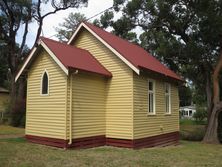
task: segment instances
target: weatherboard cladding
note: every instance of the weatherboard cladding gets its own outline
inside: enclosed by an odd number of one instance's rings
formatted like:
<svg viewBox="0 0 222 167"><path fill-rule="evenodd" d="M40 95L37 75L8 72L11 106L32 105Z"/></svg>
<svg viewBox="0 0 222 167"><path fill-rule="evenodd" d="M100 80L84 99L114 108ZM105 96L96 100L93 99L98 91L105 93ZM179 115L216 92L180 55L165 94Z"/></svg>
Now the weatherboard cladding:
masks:
<svg viewBox="0 0 222 167"><path fill-rule="evenodd" d="M156 79L157 115L150 117L147 116L147 79L153 75L145 76L141 73L138 75L106 46L94 36L91 32L83 27L71 44L71 46L45 38L41 38L42 42L49 48L50 52L42 49L38 54L33 62L28 74L26 135L29 135L68 140L70 136L70 121L72 121L72 139L76 140L87 137L96 136L104 136L113 142L120 142L112 139L126 139L131 142L135 139L139 139L178 131L178 91L176 85L172 85L171 93L172 97L172 115L165 116L164 105L164 82L161 78ZM49 90L49 96L41 96L40 91L41 75L46 69L48 73L50 85ZM79 69L79 72L66 75L52 56L49 55L51 51L63 65L68 69L70 68ZM178 80L173 74L177 75L169 70L168 73L161 73ZM113 77L110 79L97 75L92 75L88 72L98 73L104 76ZM103 31L90 24L86 24L96 31ZM134 65L139 68L143 66L136 61ZM113 37L114 43L121 38ZM125 45L126 40L121 42L121 46ZM162 65L162 71L168 69ZM71 105L72 117L70 117L70 107ZM144 57L139 59L147 58L144 53ZM131 44L127 42L128 48ZM156 58L154 62L158 65ZM131 46L137 48L135 44ZM163 127L163 132L160 128ZM146 61L154 59L151 58Z"/></svg>
<svg viewBox="0 0 222 167"><path fill-rule="evenodd" d="M113 48L117 51L136 67L140 69L140 68L150 70L167 76L178 80L182 79L175 73L166 67L162 64L155 58L142 48L121 38L103 30L89 23L85 22L83 23L88 27L100 37L105 41Z"/></svg>
<svg viewBox="0 0 222 167"><path fill-rule="evenodd" d="M30 135L34 135L38 136L55 138L62 139L66 139L64 131L65 131L65 122L66 104L65 106L66 92L64 91L66 88L66 75L49 55L46 51L42 50L39 54L35 61L33 63L28 73L27 88L27 97L26 101L27 101L26 105L27 109L26 116L26 134ZM46 69L49 76L49 95L40 95L41 89L41 77Z"/></svg>
<svg viewBox="0 0 222 167"><path fill-rule="evenodd" d="M104 67L112 73L112 79L108 80L106 84L106 97L105 101L106 105L106 111L105 115L106 121L105 120L106 126L106 137L112 138L127 139L133 139L133 99L132 95L133 85L133 71L122 61L116 56L105 46L98 40L88 31L84 29L78 33L78 37L73 41L72 45L88 50ZM85 117L85 121L88 121L87 117Z"/></svg>

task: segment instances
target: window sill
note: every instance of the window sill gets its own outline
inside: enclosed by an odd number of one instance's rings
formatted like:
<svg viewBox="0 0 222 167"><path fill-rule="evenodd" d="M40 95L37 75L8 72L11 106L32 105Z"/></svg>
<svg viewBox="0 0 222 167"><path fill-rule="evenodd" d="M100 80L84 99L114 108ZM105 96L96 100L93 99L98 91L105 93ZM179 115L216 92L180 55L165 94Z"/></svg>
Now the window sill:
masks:
<svg viewBox="0 0 222 167"><path fill-rule="evenodd" d="M171 116L173 114L169 113L166 113L163 115L167 116Z"/></svg>
<svg viewBox="0 0 222 167"><path fill-rule="evenodd" d="M40 96L49 96L49 94L40 94Z"/></svg>
<svg viewBox="0 0 222 167"><path fill-rule="evenodd" d="M154 113L149 113L147 114L148 118L150 116L156 116L156 114Z"/></svg>

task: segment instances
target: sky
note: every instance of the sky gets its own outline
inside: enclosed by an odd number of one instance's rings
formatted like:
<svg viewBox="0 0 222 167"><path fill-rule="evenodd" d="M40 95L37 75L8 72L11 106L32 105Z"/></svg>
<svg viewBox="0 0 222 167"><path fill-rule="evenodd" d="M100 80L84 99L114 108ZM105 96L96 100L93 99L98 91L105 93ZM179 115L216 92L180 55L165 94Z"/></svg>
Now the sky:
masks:
<svg viewBox="0 0 222 167"><path fill-rule="evenodd" d="M74 12L72 13L79 12L83 14L88 18L97 14L112 6L113 4L113 0L88 0L88 6L77 9L76 8L68 9L64 11L60 11L55 14L46 17L43 23L43 31L41 35L41 36L48 37L54 39L56 39L55 34L56 34L55 27L58 27L60 22L61 24L65 18L68 17L69 13ZM35 39L35 35L37 32L37 24L35 23L31 23L29 29L28 28L29 34L28 32L27 40L26 44L30 47L32 47L33 44ZM19 31L16 39L18 43L21 43L22 36L24 29L24 27L22 26ZM42 7L44 13L44 11L52 11L52 9L49 4ZM99 17L101 16L96 16L98 17L92 18L94 19Z"/></svg>

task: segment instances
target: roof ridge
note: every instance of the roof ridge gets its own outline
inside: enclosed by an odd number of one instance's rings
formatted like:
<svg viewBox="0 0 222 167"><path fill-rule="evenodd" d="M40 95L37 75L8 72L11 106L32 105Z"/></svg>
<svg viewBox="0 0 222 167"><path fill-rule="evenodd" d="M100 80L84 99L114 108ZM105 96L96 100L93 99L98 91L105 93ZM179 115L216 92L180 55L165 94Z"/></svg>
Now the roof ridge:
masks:
<svg viewBox="0 0 222 167"><path fill-rule="evenodd" d="M58 41L48 38L44 37L40 37L40 40L42 38L46 40L50 40L50 41L58 44L65 45L67 47L74 49L78 49L84 51L88 51L86 50L81 48L71 45L68 44L63 42Z"/></svg>
<svg viewBox="0 0 222 167"><path fill-rule="evenodd" d="M179 75L178 75L167 66L143 48L140 46L120 37L116 35L111 32L107 32L107 31L97 26L87 22L82 23L86 26L103 40L128 61L137 68L143 67L143 68L154 71L155 72L166 75L166 76L180 80L182 80Z"/></svg>
<svg viewBox="0 0 222 167"><path fill-rule="evenodd" d="M129 44L134 46L141 50L143 50L145 52L151 57L157 60L160 64L164 65L164 68L165 66L168 70L168 67L167 67L163 64L158 59L152 55L150 53L140 46L134 43L130 42L127 40L116 35L111 32L108 32L100 27L97 26L90 23L84 21L83 23L88 24L95 27L95 28L100 29L100 30L106 32L104 33L110 34L114 36L120 40L121 40L128 43ZM101 38L107 42L107 40L100 36ZM114 49L116 50L115 46ZM117 51L119 52L118 49Z"/></svg>
<svg viewBox="0 0 222 167"><path fill-rule="evenodd" d="M120 39L121 40L126 42L130 44L131 45L133 45L139 48L145 50L143 51L147 52L145 49L138 45L134 43L130 42L126 39L122 38L117 35L116 35L111 32L109 32L100 27L97 26L92 24L93 23L85 22L86 21L82 22L85 24L88 24L95 27L96 28L101 29L99 30L106 32L104 33L110 34ZM102 38L101 35L100 37Z"/></svg>

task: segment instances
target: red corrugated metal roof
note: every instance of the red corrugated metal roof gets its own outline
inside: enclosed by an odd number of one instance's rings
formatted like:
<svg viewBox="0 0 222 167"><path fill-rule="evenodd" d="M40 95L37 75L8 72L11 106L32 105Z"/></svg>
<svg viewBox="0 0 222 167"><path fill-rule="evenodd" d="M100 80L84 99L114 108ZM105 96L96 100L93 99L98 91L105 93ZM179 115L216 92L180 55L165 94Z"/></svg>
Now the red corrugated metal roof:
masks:
<svg viewBox="0 0 222 167"><path fill-rule="evenodd" d="M40 38L54 54L66 68L72 68L87 71L103 75L110 77L113 75L95 59L88 51L72 46L43 37L40 37Z"/></svg>
<svg viewBox="0 0 222 167"><path fill-rule="evenodd" d="M141 47L129 42L114 35L105 31L102 29L91 24L86 22L83 23L88 27L106 42L114 49L119 53L132 64L136 67L140 69L140 68L150 70L164 75L178 80L182 80L177 74L165 66L159 61L154 57L142 48Z"/></svg>

